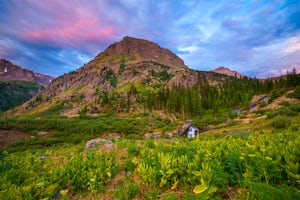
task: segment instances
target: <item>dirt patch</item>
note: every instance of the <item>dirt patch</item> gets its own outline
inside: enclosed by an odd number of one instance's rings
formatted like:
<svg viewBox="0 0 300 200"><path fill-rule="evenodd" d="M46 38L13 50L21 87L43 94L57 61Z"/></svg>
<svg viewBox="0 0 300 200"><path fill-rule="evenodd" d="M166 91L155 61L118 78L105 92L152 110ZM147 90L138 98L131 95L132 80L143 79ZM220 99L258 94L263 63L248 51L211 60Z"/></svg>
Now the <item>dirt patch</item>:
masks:
<svg viewBox="0 0 300 200"><path fill-rule="evenodd" d="M15 130L1 130L0 128L0 146L5 148L10 146L12 142L18 141L18 140L31 138L32 134L31 133L27 133Z"/></svg>
<svg viewBox="0 0 300 200"><path fill-rule="evenodd" d="M249 117L241 119L234 119L234 121L241 121L243 123L250 123L254 121L265 119L268 117L265 115L264 116L256 117L258 118L253 118Z"/></svg>
<svg viewBox="0 0 300 200"><path fill-rule="evenodd" d="M299 102L299 100L293 98L289 98L285 96L281 96L283 97L280 97L274 100L273 101L272 103L261 109L266 110L272 110L277 109L283 107L282 102L286 102L290 104L295 104Z"/></svg>

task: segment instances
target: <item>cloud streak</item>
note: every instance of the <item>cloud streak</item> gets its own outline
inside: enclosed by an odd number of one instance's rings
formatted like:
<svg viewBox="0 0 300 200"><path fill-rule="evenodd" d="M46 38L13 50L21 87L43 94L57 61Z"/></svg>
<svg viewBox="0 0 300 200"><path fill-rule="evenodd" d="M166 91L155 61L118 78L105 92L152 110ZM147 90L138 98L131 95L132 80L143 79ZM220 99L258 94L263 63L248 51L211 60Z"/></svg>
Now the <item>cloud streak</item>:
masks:
<svg viewBox="0 0 300 200"><path fill-rule="evenodd" d="M300 40L300 1L255 0L251 1L233 1L225 0L221 1L175 0L162 1L154 0L114 0L88 1L80 0L74 1L68 0L64 1L56 0L48 1L28 0L20 1L0 1L0 56L8 59L20 65L36 71L57 76L77 68L105 49L110 44L119 40L126 35L152 40L164 47L170 49L179 55L190 68L201 70L210 70L219 66L226 66L250 76L260 77L277 75L292 66L299 70Z"/></svg>

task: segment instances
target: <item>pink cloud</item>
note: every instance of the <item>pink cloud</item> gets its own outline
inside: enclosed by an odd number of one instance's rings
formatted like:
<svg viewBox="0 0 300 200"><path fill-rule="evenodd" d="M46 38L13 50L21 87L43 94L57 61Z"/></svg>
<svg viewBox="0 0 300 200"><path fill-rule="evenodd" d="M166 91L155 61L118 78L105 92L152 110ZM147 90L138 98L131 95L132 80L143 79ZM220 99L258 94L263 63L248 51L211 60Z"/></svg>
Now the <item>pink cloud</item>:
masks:
<svg viewBox="0 0 300 200"><path fill-rule="evenodd" d="M120 30L111 26L103 26L99 21L95 20L91 20L79 19L78 21L65 27L50 27L46 29L40 29L33 31L28 32L23 35L23 38L30 41L50 41L54 42L57 41L76 42L81 42L95 40L101 40L109 38L115 34L120 33Z"/></svg>
<svg viewBox="0 0 300 200"><path fill-rule="evenodd" d="M72 5L69 1L53 0L51 1L27 1L27 6L31 8L23 10L19 8L21 16L24 16L24 20L15 21L13 25L19 27L18 31L13 31L14 35L22 40L35 44L40 43L44 43L65 48L76 48L91 49L91 46L94 46L102 42L111 41L116 35L120 35L122 33L122 29L112 23L108 16L105 16L100 7L93 4L89 4L82 1L72 1Z"/></svg>

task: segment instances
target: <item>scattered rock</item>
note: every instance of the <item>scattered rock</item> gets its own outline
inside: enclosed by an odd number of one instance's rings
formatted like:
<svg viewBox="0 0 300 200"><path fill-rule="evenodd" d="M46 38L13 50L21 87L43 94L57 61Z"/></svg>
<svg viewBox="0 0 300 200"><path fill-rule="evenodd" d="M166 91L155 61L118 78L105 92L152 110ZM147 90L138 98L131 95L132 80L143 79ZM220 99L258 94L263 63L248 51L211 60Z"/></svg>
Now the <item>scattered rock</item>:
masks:
<svg viewBox="0 0 300 200"><path fill-rule="evenodd" d="M107 136L111 137L115 137L119 138L120 136L120 134L116 133L109 133L109 135Z"/></svg>
<svg viewBox="0 0 300 200"><path fill-rule="evenodd" d="M160 138L162 133L160 132L154 132L156 133L152 133L152 137L155 139Z"/></svg>
<svg viewBox="0 0 300 200"><path fill-rule="evenodd" d="M146 133L144 136L145 139L150 139L152 137L152 133Z"/></svg>
<svg viewBox="0 0 300 200"><path fill-rule="evenodd" d="M42 131L41 131L36 134L39 136L48 134L48 132Z"/></svg>
<svg viewBox="0 0 300 200"><path fill-rule="evenodd" d="M114 148L114 144L112 143L104 143L101 147L100 149L113 149Z"/></svg>
<svg viewBox="0 0 300 200"><path fill-rule="evenodd" d="M40 160L46 160L47 158L47 156L44 156L44 155L40 157Z"/></svg>
<svg viewBox="0 0 300 200"><path fill-rule="evenodd" d="M99 138L95 138L97 139L93 139L86 142L84 150L86 150L90 148L94 148L95 146L99 144L103 144L102 149L103 147L106 148L113 148L114 146L112 142L112 141Z"/></svg>
<svg viewBox="0 0 300 200"><path fill-rule="evenodd" d="M172 132L167 132L164 134L170 137L174 137L172 136L176 135Z"/></svg>

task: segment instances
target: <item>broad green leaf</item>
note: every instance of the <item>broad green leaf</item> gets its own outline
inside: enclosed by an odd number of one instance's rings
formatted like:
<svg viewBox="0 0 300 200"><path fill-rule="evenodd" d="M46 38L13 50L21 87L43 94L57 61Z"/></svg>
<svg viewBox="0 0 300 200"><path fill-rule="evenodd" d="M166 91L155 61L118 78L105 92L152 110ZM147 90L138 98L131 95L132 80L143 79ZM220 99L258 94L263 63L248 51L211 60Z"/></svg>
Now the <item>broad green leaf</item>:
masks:
<svg viewBox="0 0 300 200"><path fill-rule="evenodd" d="M163 187L167 182L167 180L162 178L161 177L160 187Z"/></svg>
<svg viewBox="0 0 300 200"><path fill-rule="evenodd" d="M163 175L166 176L166 174L161 170L158 171Z"/></svg>
<svg viewBox="0 0 300 200"><path fill-rule="evenodd" d="M176 189L179 182L179 180L177 180L173 185L171 188L171 190L172 190Z"/></svg>
<svg viewBox="0 0 300 200"><path fill-rule="evenodd" d="M207 186L199 185L195 186L195 188L193 190L194 193L196 194L200 194L207 190L209 188Z"/></svg>
<svg viewBox="0 0 300 200"><path fill-rule="evenodd" d="M208 194L212 194L216 192L218 189L217 187L213 185L214 186L210 186L208 192Z"/></svg>
<svg viewBox="0 0 300 200"><path fill-rule="evenodd" d="M61 190L60 193L62 196L66 196L68 192L67 188L66 190Z"/></svg>
<svg viewBox="0 0 300 200"><path fill-rule="evenodd" d="M192 174L196 176L201 176L201 172L199 171L193 171Z"/></svg>
<svg viewBox="0 0 300 200"><path fill-rule="evenodd" d="M266 156L265 159L271 161L272 161L272 158L268 156Z"/></svg>

